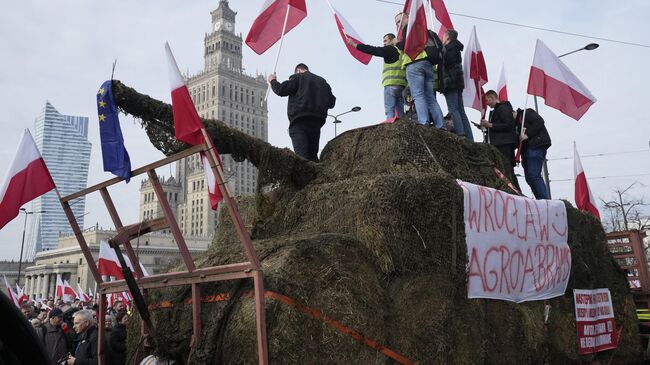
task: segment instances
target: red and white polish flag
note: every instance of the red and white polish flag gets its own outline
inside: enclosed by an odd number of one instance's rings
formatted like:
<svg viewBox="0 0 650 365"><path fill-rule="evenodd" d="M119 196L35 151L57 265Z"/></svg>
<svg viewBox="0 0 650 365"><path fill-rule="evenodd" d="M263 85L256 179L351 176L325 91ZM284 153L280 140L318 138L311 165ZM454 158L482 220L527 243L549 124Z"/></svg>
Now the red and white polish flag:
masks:
<svg viewBox="0 0 650 365"><path fill-rule="evenodd" d="M256 53L261 55L281 38L285 19L287 19L284 35L298 25L307 15L307 10L305 0L266 0L262 7L260 13L254 21L244 42Z"/></svg>
<svg viewBox="0 0 650 365"><path fill-rule="evenodd" d="M600 215L596 206L596 202L592 195L588 185L587 178L582 166L575 142L574 143L574 163L575 185L575 200L576 206L579 210L588 212L595 216L600 222Z"/></svg>
<svg viewBox="0 0 650 365"><path fill-rule="evenodd" d="M404 11L409 16L407 28L407 33L405 37L404 53L406 53L411 59L415 59L425 48L428 36L428 33L426 17L426 11L422 0L413 0L405 2Z"/></svg>
<svg viewBox="0 0 650 365"><path fill-rule="evenodd" d="M507 85L505 71L505 62L503 62L500 69L499 73L499 77L497 82L496 91L498 95L500 101L508 101Z"/></svg>
<svg viewBox="0 0 650 365"><path fill-rule="evenodd" d="M482 50L476 34L476 28L474 25L463 57L463 69L465 85L463 92L463 100L465 106L475 109L484 113L486 109L485 94L482 87L488 82L488 77L486 65Z"/></svg>
<svg viewBox="0 0 650 365"><path fill-rule="evenodd" d="M527 93L545 98L545 104L559 110L565 114L576 120L580 119L597 99L593 96L587 88L571 71L542 41L538 39L536 45L535 53L532 67L531 65Z"/></svg>
<svg viewBox="0 0 650 365"><path fill-rule="evenodd" d="M175 133L177 139L191 145L197 145L205 142L202 132L203 125L194 105L187 87L178 67L172 52L168 43L165 43L165 49L167 57L171 91L172 105ZM204 161L203 166L208 186L208 191L212 209L216 210L219 202L222 200L223 196L217 184L216 179L205 154L201 152L201 160ZM218 152L216 157L220 158Z"/></svg>
<svg viewBox="0 0 650 365"><path fill-rule="evenodd" d="M18 306L20 306L24 303L25 303L29 302L29 298L24 292L24 288L22 288L17 284L16 283L16 288L17 300Z"/></svg>
<svg viewBox="0 0 650 365"><path fill-rule="evenodd" d="M77 283L77 293L76 298L83 302L90 302L90 296L85 293L80 284L81 283Z"/></svg>
<svg viewBox="0 0 650 365"><path fill-rule="evenodd" d="M17 307L21 307L18 303L18 296L17 294L9 283L5 275L3 274L4 279L8 297Z"/></svg>
<svg viewBox="0 0 650 365"><path fill-rule="evenodd" d="M117 257L117 254L114 249L110 246L106 240L101 240L100 243L98 261L98 270L100 275L104 276L113 277L119 280L124 279L124 276L122 272L122 267ZM128 256L123 256L128 266L137 278L137 274ZM149 276L149 274L140 262L139 264L144 276Z"/></svg>
<svg viewBox="0 0 650 365"><path fill-rule="evenodd" d="M432 25L434 30L436 30L438 35L441 40L444 34L447 29L453 29L453 25L446 7L443 0L429 0L431 8L434 12L433 23Z"/></svg>
<svg viewBox="0 0 650 365"><path fill-rule="evenodd" d="M29 131L25 129L17 150L16 154L7 172L0 188L0 229L17 216L22 205L46 193L55 188L55 184L43 159Z"/></svg>
<svg viewBox="0 0 650 365"><path fill-rule="evenodd" d="M350 39L357 43L365 44L365 43L361 37L340 12L333 7L329 1L327 2L334 16L336 23L338 29L344 43L351 55L360 62L366 65L372 60L372 56L359 51L354 47L350 46L347 42L348 39Z"/></svg>

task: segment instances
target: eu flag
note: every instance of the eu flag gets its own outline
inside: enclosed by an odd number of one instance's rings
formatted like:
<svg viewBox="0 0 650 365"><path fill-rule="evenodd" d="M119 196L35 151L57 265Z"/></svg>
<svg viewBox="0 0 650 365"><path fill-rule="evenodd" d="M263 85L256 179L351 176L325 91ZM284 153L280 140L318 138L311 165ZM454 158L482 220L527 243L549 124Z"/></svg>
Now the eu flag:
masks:
<svg viewBox="0 0 650 365"><path fill-rule="evenodd" d="M114 99L112 91L112 81L108 80L103 83L100 88L97 95L97 104L100 130L100 134L104 171L108 171L120 177L125 179L127 183L130 181L131 173L131 167L129 155L124 145L124 141L119 122L119 114Z"/></svg>

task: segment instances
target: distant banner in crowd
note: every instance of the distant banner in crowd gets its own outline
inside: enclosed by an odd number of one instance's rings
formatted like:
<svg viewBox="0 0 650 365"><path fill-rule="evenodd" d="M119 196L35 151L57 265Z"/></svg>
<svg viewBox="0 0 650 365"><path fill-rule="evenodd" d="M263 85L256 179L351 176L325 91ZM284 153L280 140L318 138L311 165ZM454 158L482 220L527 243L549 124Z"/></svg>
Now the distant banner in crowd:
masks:
<svg viewBox="0 0 650 365"><path fill-rule="evenodd" d="M457 180L464 192L464 216L466 240L469 260L468 267L468 297L508 300L519 303L526 301L547 299L563 295L566 289L571 270L571 252L567 244L568 228L566 209L564 203L558 200L535 200L506 193L502 191Z"/></svg>
<svg viewBox="0 0 650 365"><path fill-rule="evenodd" d="M604 289L584 290L574 289L574 294L576 318L576 324L578 335L578 352L582 355L617 348L618 340L611 297L609 289Z"/></svg>

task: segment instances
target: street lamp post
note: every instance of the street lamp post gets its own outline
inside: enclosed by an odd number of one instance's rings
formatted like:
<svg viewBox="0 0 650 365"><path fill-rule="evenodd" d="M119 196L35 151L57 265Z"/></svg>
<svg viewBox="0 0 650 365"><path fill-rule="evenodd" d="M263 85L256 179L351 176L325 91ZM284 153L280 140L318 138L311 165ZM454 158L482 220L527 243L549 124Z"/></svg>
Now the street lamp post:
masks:
<svg viewBox="0 0 650 365"><path fill-rule="evenodd" d="M551 198L551 192L549 174L547 162L546 157L543 162L543 170L544 178L549 198ZM581 51L586 50L590 51L595 49L599 47L599 44L595 43L590 43L585 46L579 49L569 52L563 54L557 57L559 58ZM534 96L534 102L535 110L538 114L538 109L537 96Z"/></svg>
<svg viewBox="0 0 650 365"><path fill-rule="evenodd" d="M20 285L20 280L22 265L24 246L26 227L27 219L27 215L34 214L38 214L45 213L45 211L33 212L35 211L28 211L24 208L20 208L20 212L25 214L24 225L22 235L21 249L18 270L18 276L16 282L17 285Z"/></svg>
<svg viewBox="0 0 650 365"><path fill-rule="evenodd" d="M351 109L351 110L335 115L328 114L329 117L333 117L334 119L333 123L335 128L335 138L337 135L337 124L341 123L342 121L338 119L339 116L352 112L357 112L361 110L361 107L357 106L356 106Z"/></svg>

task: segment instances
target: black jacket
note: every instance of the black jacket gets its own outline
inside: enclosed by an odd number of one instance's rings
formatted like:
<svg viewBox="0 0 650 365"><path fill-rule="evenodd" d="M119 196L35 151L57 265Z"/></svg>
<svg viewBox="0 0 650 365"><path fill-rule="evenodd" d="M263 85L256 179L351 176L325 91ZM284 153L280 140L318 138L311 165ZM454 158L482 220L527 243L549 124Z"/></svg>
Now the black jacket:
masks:
<svg viewBox="0 0 650 365"><path fill-rule="evenodd" d="M464 89L464 82L461 53L464 47L462 43L455 39L443 47L443 60L441 64L442 65L440 74L441 84L441 90L443 93L455 90L460 91Z"/></svg>
<svg viewBox="0 0 650 365"><path fill-rule="evenodd" d="M303 73L297 73L291 76L287 81L280 83L276 80L271 81L272 90L279 96L289 96L287 108L287 112L290 123L294 123L298 119L308 117L318 119L323 125L327 116L327 111L335 106L336 98L332 93L331 88L324 78L307 71Z"/></svg>
<svg viewBox="0 0 650 365"><path fill-rule="evenodd" d="M385 63L393 63L399 60L399 53L398 49L394 46L390 45L381 47L376 47L368 45L362 44L357 44L356 48L360 51L367 54L375 56L382 57Z"/></svg>
<svg viewBox="0 0 650 365"><path fill-rule="evenodd" d="M98 334L96 326L91 326L82 333L78 335L73 344L73 349L72 356L76 357L75 365L96 365L98 362L97 350L98 352Z"/></svg>
<svg viewBox="0 0 650 365"><path fill-rule="evenodd" d="M490 122L494 125L488 129L490 144L497 146L505 146L507 145L518 146L518 137L516 133L514 118L512 114L513 110L512 105L507 100L496 104L494 108L490 113Z"/></svg>
<svg viewBox="0 0 650 365"><path fill-rule="evenodd" d="M525 133L529 138L522 143L522 151L524 151L528 148L541 148L548 149L551 145L551 138L545 126L544 119L532 109L528 108L525 115L525 124L524 122ZM523 109L517 109L517 129L520 130L521 126L521 119L523 115Z"/></svg>
<svg viewBox="0 0 650 365"><path fill-rule="evenodd" d="M48 323L43 325L41 330L43 334L43 341L46 351L53 363L65 356L71 349L71 343L70 339L63 331L60 326L55 327Z"/></svg>
<svg viewBox="0 0 650 365"><path fill-rule="evenodd" d="M126 326L122 324L118 324L112 328L111 333L109 339L109 365L126 365L126 343L127 335Z"/></svg>

